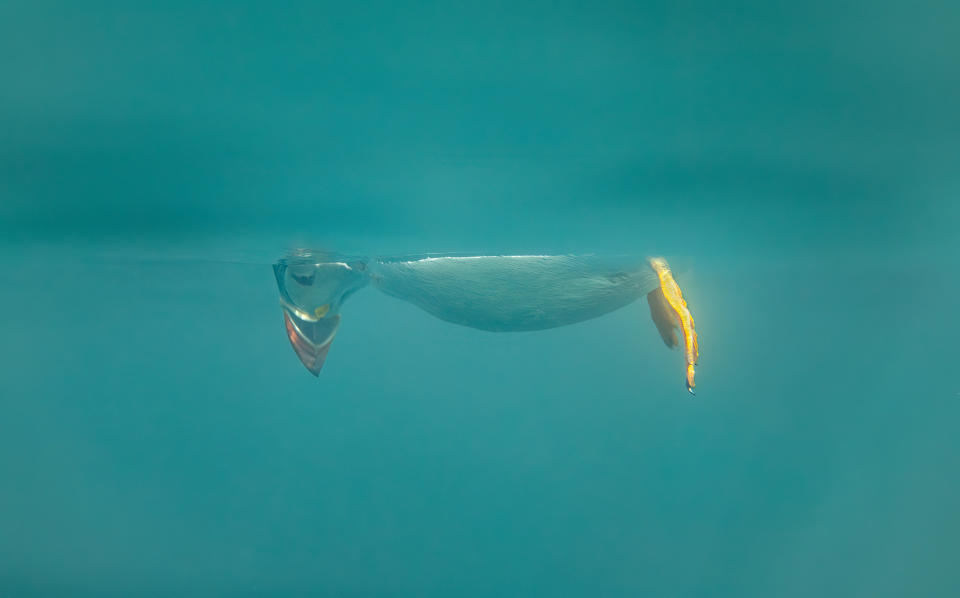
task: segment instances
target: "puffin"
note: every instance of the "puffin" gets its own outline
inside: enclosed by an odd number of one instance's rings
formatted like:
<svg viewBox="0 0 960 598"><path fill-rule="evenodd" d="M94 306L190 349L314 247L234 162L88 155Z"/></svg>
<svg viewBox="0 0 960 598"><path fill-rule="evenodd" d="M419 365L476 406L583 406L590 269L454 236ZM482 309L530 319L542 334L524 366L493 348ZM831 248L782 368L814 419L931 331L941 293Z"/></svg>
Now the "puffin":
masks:
<svg viewBox="0 0 960 598"><path fill-rule="evenodd" d="M328 252L302 249L288 253L273 265L287 338L298 358L310 373L318 377L341 322L341 310L346 300L356 292L370 285L387 295L408 302L446 322L492 332L534 331L564 326L596 318L646 297L652 319L663 342L671 349L683 344L686 389L694 395L696 366L699 358L698 339L690 309L667 261L660 256L641 259L625 256L571 255L480 255L434 254L373 257L350 256Z"/></svg>

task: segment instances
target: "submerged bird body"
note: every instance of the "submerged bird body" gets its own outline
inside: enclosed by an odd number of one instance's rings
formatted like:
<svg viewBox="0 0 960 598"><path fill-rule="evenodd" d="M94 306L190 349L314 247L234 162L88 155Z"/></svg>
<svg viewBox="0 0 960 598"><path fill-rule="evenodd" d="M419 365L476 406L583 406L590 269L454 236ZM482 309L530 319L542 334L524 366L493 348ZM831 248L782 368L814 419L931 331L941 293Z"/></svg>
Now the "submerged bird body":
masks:
<svg viewBox="0 0 960 598"><path fill-rule="evenodd" d="M532 331L568 325L598 317L647 296L654 321L668 347L678 345L675 329L679 324L686 345L687 387L692 392L697 349L692 317L665 260L658 258L643 260L586 255L424 256L384 258L357 258L305 251L300 251L274 264L288 338L302 363L315 375L319 374L340 323L342 304L351 294L370 284L390 296L402 299L445 321L493 332Z"/></svg>
<svg viewBox="0 0 960 598"><path fill-rule="evenodd" d="M657 277L645 266L624 269L593 256L522 256L430 257L417 259L377 261L372 269L373 282L386 294L405 300L446 321L489 331L522 331L539 330L572 324L600 316L624 306L644 295L657 285Z"/></svg>

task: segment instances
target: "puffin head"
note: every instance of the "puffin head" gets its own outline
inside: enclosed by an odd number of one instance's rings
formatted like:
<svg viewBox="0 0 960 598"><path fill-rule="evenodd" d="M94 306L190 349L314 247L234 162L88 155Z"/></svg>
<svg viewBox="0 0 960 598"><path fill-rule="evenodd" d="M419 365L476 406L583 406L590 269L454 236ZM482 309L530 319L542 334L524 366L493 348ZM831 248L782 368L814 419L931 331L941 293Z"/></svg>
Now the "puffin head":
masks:
<svg viewBox="0 0 960 598"><path fill-rule="evenodd" d="M274 264L274 271L278 287L287 338L301 362L316 377L320 372L341 320L340 310L345 299L369 282L365 261L304 252L294 254Z"/></svg>

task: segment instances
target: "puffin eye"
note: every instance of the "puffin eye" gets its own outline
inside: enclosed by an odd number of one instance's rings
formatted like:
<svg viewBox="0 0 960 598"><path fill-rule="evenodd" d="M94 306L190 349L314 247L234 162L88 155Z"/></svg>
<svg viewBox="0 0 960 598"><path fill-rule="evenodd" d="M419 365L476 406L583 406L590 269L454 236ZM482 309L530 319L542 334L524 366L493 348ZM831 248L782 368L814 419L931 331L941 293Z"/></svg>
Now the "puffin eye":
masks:
<svg viewBox="0 0 960 598"><path fill-rule="evenodd" d="M298 275L292 272L290 273L292 278L297 282L303 286L310 286L314 283L316 273L313 271L308 275L304 276Z"/></svg>

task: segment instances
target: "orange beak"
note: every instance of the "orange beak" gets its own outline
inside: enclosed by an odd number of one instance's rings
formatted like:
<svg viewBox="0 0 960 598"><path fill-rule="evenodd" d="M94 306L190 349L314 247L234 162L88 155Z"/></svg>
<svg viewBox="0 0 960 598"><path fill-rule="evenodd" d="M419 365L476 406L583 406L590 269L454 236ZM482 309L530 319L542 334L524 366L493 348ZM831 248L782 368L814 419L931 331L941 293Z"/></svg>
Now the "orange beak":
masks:
<svg viewBox="0 0 960 598"><path fill-rule="evenodd" d="M333 339L338 329L340 322L340 315L311 321L301 318L284 308L284 320L287 336L295 352L302 363L314 376L318 376L323 366Z"/></svg>

